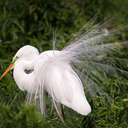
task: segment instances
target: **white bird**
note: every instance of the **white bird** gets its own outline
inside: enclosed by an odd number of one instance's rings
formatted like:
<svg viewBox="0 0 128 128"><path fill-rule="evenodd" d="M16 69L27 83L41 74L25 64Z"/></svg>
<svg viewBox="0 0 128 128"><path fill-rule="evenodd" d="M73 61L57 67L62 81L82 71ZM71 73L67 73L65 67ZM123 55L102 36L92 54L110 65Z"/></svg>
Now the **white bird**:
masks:
<svg viewBox="0 0 128 128"><path fill-rule="evenodd" d="M46 51L41 53L35 47L27 45L20 48L14 57L12 62L9 67L1 77L1 80L9 70L14 69L13 74L16 83L21 90L26 90L30 95L34 94L34 98L39 97L40 101L40 108L42 113L44 113L44 109L43 98L44 91L47 91L50 96L52 97L54 105L57 111L56 102L64 105L83 115L87 115L91 112L91 108L86 98L84 91L83 83L81 80L81 76L80 71L83 75L85 73L83 81L87 84L85 88L91 90L90 93L94 94L93 89L97 90L101 93L95 82L88 75L94 72L91 71L97 71L98 69L97 67L103 68L105 70L109 70L113 71L115 69L112 67L107 65L101 64L97 62L97 55L103 54L107 52L116 48L114 44L108 44L104 45L104 44L99 45L99 43L104 41L108 34L100 32L100 26L98 25L86 33L82 34L80 32L80 38L73 40L71 44L66 47L61 51L55 50ZM95 89L91 86L94 85ZM31 101L32 96L31 95L30 99Z"/></svg>
<svg viewBox="0 0 128 128"><path fill-rule="evenodd" d="M70 64L65 62L59 58L63 53L61 52L63 51L55 51L53 50L44 52L40 54L39 54L38 50L34 47L28 45L23 47L16 53L13 60L14 68L13 76L18 86L21 90L25 90L29 93L35 93L38 89L42 89L46 90L51 97L58 103L64 104L66 106L70 108L83 115L87 115L91 112L91 108L85 96L83 86L81 81L78 75L75 73ZM28 71L30 70L31 72Z"/></svg>

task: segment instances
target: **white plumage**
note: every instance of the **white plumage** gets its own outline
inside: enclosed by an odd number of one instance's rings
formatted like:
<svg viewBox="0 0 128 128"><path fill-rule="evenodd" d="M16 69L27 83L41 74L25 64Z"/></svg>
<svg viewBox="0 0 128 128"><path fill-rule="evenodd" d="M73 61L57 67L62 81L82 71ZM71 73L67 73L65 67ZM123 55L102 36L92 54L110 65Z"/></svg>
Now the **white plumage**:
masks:
<svg viewBox="0 0 128 128"><path fill-rule="evenodd" d="M114 31L108 32L110 31L104 33L103 28L102 30L103 25L96 25L86 32L82 32L85 27L76 34L77 35L74 39L70 41L70 44L60 51L55 50L45 51L40 54L36 48L28 45L21 48L19 50L14 57L12 63L9 67L1 77L1 80L9 70L14 66L14 73L13 71L14 78L18 86L22 90L26 90L28 93L28 101L30 102L34 99L35 103L39 99L40 108L42 113L44 113L44 91L47 91L52 98L55 107L57 112L56 103L61 103L79 113L83 115L87 115L91 112L91 108L85 96L84 92L84 88L86 89L89 95L94 96L98 93L99 95L103 96L107 96L98 86L94 78L95 77L102 81L104 80L103 77L104 72L114 76L118 76L118 73L123 74L123 75L128 74L127 72L113 67L111 62L112 58L106 56L106 53L122 48L123 45L127 45L127 42L121 43L115 43L103 44L104 41L114 33ZM110 62L110 66L108 62ZM105 64L104 62L105 59Z"/></svg>
<svg viewBox="0 0 128 128"><path fill-rule="evenodd" d="M54 100L58 103L64 104L66 106L73 109L74 110L83 115L86 115L91 112L91 108L85 96L83 86L81 81L78 76L73 70L70 64L65 62L66 61L61 60L62 51L52 51L54 50L44 52L40 54L37 51L37 49L31 46L24 46L19 50L15 56L16 58L16 55L19 59L15 62L14 71L14 78L18 86L21 90L27 90L29 94L30 93L34 93L38 90L42 89L42 91L46 90L53 99ZM27 74L24 70L33 70L32 72Z"/></svg>

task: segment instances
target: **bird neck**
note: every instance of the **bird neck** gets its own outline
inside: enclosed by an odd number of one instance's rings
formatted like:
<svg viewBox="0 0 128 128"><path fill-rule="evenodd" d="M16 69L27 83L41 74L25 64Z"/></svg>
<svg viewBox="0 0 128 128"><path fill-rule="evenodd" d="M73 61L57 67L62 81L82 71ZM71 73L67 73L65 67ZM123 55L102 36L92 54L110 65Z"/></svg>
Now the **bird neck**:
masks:
<svg viewBox="0 0 128 128"><path fill-rule="evenodd" d="M35 81L34 70L34 66L32 61L29 61L21 59L22 60L20 60L15 63L13 75L16 82L18 86L21 90L25 90L29 92L32 92L32 90L35 84L34 85Z"/></svg>

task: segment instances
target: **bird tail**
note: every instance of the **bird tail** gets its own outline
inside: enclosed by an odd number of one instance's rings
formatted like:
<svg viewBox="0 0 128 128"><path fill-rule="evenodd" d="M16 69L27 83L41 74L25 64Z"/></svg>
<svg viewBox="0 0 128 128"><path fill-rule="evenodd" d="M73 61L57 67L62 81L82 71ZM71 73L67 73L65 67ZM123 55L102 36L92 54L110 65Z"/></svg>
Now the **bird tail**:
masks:
<svg viewBox="0 0 128 128"><path fill-rule="evenodd" d="M91 96L96 96L97 94L103 96L107 97L107 99L111 99L110 98L107 93L104 92L98 85L98 81L103 82L107 76L117 77L122 76L128 78L128 71L125 70L120 68L118 64L118 67L117 64L121 63L124 65L128 63L128 59L121 57L119 57L119 52L124 49L128 49L128 41L122 42L113 42L113 40L114 36L120 31L117 29L109 30L109 28L105 27L106 23L103 24L97 24L92 27L87 31L86 32L87 25L86 25L77 33L73 39L71 39L66 47L61 50L62 54L60 58L61 59L66 62L71 64L73 68L76 72L82 81L84 85L86 92ZM114 53L114 58L113 56Z"/></svg>

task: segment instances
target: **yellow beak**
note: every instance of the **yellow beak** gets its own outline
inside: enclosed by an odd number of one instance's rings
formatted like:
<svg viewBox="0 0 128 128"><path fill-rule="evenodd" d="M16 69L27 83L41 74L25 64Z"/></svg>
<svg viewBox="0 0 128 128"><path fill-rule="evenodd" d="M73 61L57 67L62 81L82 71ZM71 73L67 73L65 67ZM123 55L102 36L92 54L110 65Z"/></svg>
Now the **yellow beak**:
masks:
<svg viewBox="0 0 128 128"><path fill-rule="evenodd" d="M0 80L14 67L14 63L11 63L4 73L1 75Z"/></svg>

